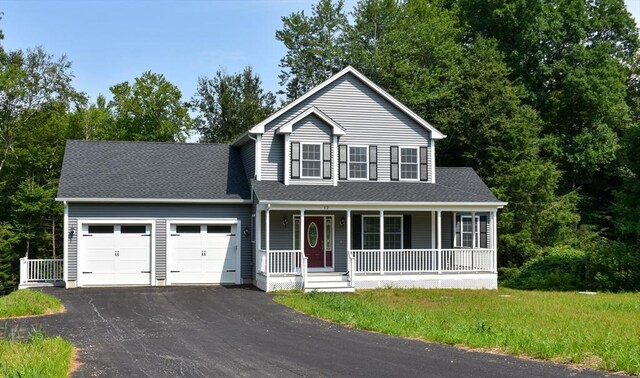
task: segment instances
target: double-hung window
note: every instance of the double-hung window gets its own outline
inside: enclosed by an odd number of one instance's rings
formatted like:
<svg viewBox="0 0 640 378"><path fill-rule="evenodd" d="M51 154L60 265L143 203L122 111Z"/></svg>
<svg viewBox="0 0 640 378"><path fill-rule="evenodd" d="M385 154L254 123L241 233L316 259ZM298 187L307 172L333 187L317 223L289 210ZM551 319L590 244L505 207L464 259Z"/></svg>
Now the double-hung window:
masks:
<svg viewBox="0 0 640 378"><path fill-rule="evenodd" d="M384 249L402 249L402 216L384 216ZM362 249L380 249L380 221L378 216L363 216L362 221Z"/></svg>
<svg viewBox="0 0 640 378"><path fill-rule="evenodd" d="M368 147L364 146L349 146L349 179L368 179Z"/></svg>
<svg viewBox="0 0 640 378"><path fill-rule="evenodd" d="M322 144L302 144L301 177L306 178L321 178L322 152Z"/></svg>
<svg viewBox="0 0 640 378"><path fill-rule="evenodd" d="M400 178L403 180L418 180L419 164L418 148L412 147L400 147Z"/></svg>
<svg viewBox="0 0 640 378"><path fill-rule="evenodd" d="M473 248L474 228L471 216L461 216L460 219L461 224L460 229L461 247ZM480 246L480 242L479 237L480 233L478 229L480 225L480 220L479 216L476 216L475 234L476 242L475 244L477 248Z"/></svg>

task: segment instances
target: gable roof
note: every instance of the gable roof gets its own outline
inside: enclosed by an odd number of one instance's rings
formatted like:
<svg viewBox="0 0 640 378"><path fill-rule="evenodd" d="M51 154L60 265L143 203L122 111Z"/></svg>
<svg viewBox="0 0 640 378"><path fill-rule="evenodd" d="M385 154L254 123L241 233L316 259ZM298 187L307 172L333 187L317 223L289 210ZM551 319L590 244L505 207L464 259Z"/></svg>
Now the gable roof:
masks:
<svg viewBox="0 0 640 378"><path fill-rule="evenodd" d="M302 120L308 116L314 114L324 122L333 128L332 133L334 135L345 135L346 133L345 129L315 106L310 106L307 110L303 112L279 128L278 127L277 133L281 134L292 133L293 125Z"/></svg>
<svg viewBox="0 0 640 378"><path fill-rule="evenodd" d="M351 66L348 66L322 83L313 88L298 98L274 113L250 129L247 133L256 134L263 134L266 125L281 115L343 76L347 74L351 74L357 78L370 88L418 123L423 127L431 132L431 139L442 139L446 137L445 135L396 99L361 73Z"/></svg>
<svg viewBox="0 0 640 378"><path fill-rule="evenodd" d="M268 203L295 203L299 202L325 204L356 203L410 203L414 205L423 204L470 204L504 206L505 202L499 201L472 168L464 167L460 168L436 168L437 183L397 182L341 181L338 186L320 185L292 185L286 186L278 181L251 181L258 201Z"/></svg>
<svg viewBox="0 0 640 378"><path fill-rule="evenodd" d="M229 145L140 142L98 141L79 141L72 140L67 141L57 197L57 201L132 202L247 202L252 196L239 151Z"/></svg>

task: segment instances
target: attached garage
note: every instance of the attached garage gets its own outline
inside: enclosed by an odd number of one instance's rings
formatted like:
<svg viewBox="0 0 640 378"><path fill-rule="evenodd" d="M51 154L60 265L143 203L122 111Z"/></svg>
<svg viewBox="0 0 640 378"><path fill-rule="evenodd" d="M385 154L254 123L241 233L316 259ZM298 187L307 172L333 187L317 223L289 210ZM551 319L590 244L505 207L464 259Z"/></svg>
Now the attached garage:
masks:
<svg viewBox="0 0 640 378"><path fill-rule="evenodd" d="M96 223L88 222L82 224L78 250L78 264L79 286L115 286L138 285L151 285L152 243L151 224L103 223Z"/></svg>
<svg viewBox="0 0 640 378"><path fill-rule="evenodd" d="M169 224L169 232L167 250L167 281L169 285L184 284L232 284L241 283L239 246L241 236L237 233L238 225L236 220L230 221L219 220L212 223L175 222Z"/></svg>

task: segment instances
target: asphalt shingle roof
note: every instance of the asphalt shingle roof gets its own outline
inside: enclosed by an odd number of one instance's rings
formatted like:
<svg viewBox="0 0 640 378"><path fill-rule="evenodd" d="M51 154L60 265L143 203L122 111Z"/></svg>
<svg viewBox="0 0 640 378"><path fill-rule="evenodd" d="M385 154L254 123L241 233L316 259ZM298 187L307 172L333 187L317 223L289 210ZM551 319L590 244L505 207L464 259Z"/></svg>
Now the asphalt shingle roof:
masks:
<svg viewBox="0 0 640 378"><path fill-rule="evenodd" d="M193 199L202 200L225 199L250 199L250 189L239 152L229 145L209 144L189 144L142 142L96 141L67 141L64 159L58 192L58 198L153 199Z"/></svg>
<svg viewBox="0 0 640 378"><path fill-rule="evenodd" d="M319 202L326 201L349 202L353 201L372 202L463 202L468 203L499 202L490 190L472 168L464 167L460 168L436 168L436 183L406 182L339 182L338 186L300 185L294 185L286 186L280 182L270 181L252 181L257 198L261 201L308 201Z"/></svg>

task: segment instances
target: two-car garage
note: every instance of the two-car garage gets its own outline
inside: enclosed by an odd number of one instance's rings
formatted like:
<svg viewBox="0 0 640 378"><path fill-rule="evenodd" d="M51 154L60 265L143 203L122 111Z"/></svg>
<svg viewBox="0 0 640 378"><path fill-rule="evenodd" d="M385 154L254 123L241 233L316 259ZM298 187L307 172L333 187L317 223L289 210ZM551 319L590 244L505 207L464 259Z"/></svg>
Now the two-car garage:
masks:
<svg viewBox="0 0 640 378"><path fill-rule="evenodd" d="M170 285L217 284L233 284L240 283L240 235L236 232L239 228L239 220L211 220L198 222L194 221L167 221L166 226L157 230L155 220L131 222L126 220L104 221L79 220L78 251L78 286L117 286L166 284ZM159 280L160 276L166 280Z"/></svg>

